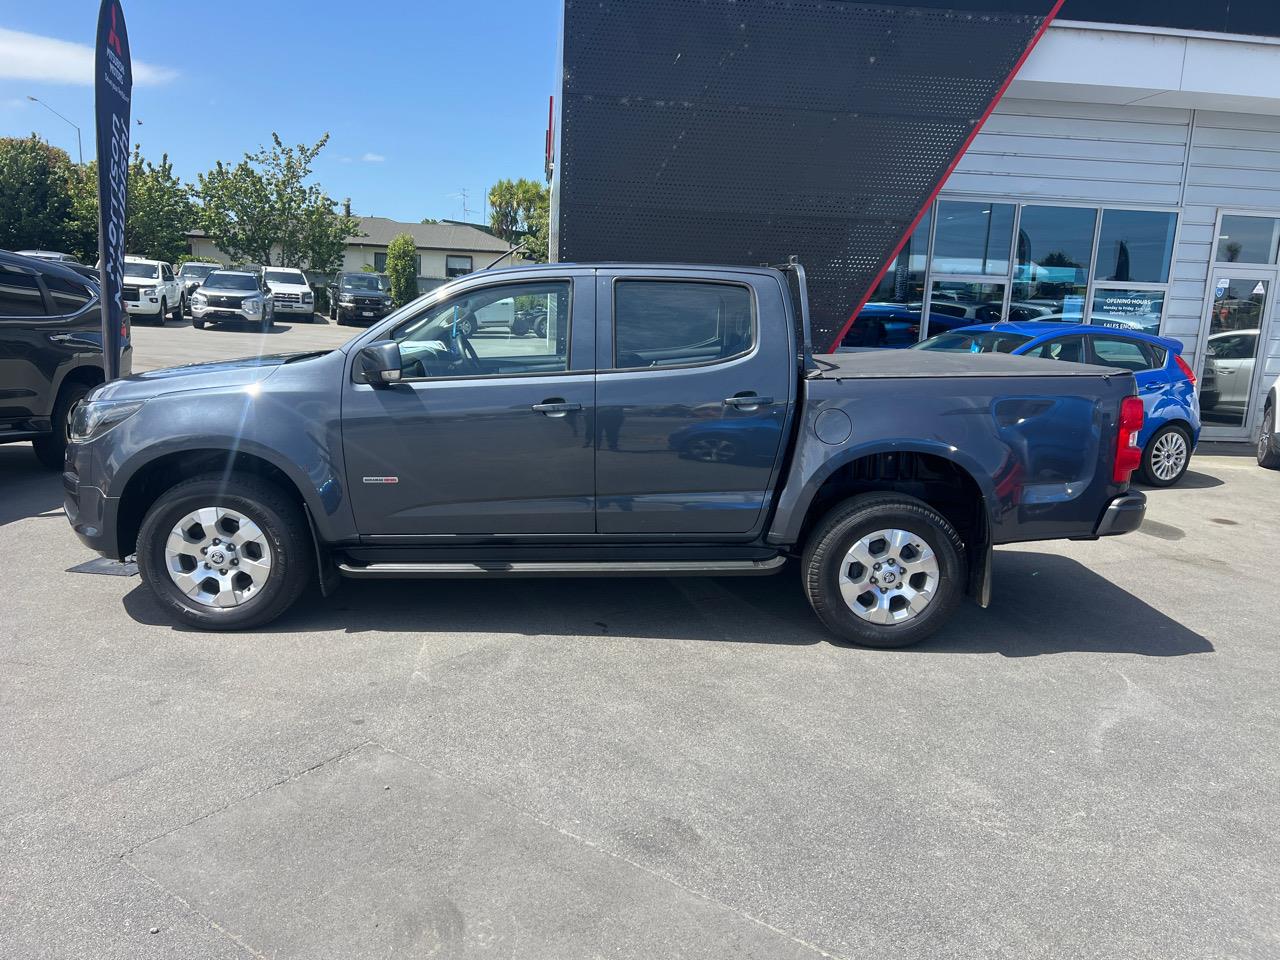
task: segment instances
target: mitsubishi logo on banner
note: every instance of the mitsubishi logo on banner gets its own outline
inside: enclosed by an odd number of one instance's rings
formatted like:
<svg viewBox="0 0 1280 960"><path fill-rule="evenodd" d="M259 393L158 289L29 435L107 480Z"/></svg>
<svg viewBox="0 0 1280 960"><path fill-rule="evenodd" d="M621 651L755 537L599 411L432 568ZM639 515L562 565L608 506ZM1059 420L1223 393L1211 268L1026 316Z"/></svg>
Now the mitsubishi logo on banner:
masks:
<svg viewBox="0 0 1280 960"><path fill-rule="evenodd" d="M99 217L99 242L103 351L106 379L118 378L120 355L129 338L128 319L123 303L123 283L132 73L127 30L119 0L103 0L100 7L95 47L95 122L97 146Z"/></svg>

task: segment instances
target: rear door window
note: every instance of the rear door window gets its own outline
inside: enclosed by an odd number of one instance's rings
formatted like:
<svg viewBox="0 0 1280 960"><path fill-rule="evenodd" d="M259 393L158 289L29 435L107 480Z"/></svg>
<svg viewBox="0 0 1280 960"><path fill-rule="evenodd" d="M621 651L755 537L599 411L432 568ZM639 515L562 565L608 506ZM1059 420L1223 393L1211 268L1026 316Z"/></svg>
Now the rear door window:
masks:
<svg viewBox="0 0 1280 960"><path fill-rule="evenodd" d="M1067 336L1053 339L1028 352L1028 355L1067 362L1082 363L1086 362L1083 340L1081 336Z"/></svg>
<svg viewBox="0 0 1280 960"><path fill-rule="evenodd" d="M45 275L44 281L53 303L53 312L58 315L69 315L77 312L93 299L93 295L87 286L57 276Z"/></svg>
<svg viewBox="0 0 1280 960"><path fill-rule="evenodd" d="M619 369L638 369L718 362L745 355L755 346L756 328L752 292L747 286L725 283L654 280L619 280L614 287L614 368Z"/></svg>
<svg viewBox="0 0 1280 960"><path fill-rule="evenodd" d="M1091 339L1092 350L1096 362L1103 365L1124 368L1135 372L1150 369L1154 366L1153 358L1143 343L1125 338L1106 336L1096 336Z"/></svg>
<svg viewBox="0 0 1280 960"><path fill-rule="evenodd" d="M37 279L34 275L15 271L0 267L0 317L20 318L46 316L44 300Z"/></svg>

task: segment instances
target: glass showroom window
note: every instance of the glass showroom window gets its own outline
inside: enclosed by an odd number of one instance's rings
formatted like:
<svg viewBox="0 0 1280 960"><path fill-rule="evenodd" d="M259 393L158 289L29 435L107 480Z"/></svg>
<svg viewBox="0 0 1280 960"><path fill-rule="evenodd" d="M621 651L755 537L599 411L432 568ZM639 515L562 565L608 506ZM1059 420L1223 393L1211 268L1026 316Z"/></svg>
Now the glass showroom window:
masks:
<svg viewBox="0 0 1280 960"><path fill-rule="evenodd" d="M1026 205L1021 210L1016 244L1012 293L1007 319L1015 321L1040 320L1079 323L1084 322L1084 310L1098 213L1093 208Z"/></svg>
<svg viewBox="0 0 1280 960"><path fill-rule="evenodd" d="M932 217L932 211L927 211L897 257L893 260L842 342L843 347L906 347L920 340L926 269Z"/></svg>
<svg viewBox="0 0 1280 960"><path fill-rule="evenodd" d="M995 322L1002 319L1011 264L1011 253L1016 206L1012 204L977 201L941 200L937 204L937 222L930 265L930 295L925 337L973 323Z"/></svg>
<svg viewBox="0 0 1280 960"><path fill-rule="evenodd" d="M1103 211L1099 234L1090 323L1139 330L1149 333L1159 333L1167 294L1177 215L1171 212L1108 209Z"/></svg>
<svg viewBox="0 0 1280 960"><path fill-rule="evenodd" d="M1217 240L1216 262L1224 263L1261 264L1275 264L1280 250L1280 218L1223 214L1221 221L1221 227Z"/></svg>

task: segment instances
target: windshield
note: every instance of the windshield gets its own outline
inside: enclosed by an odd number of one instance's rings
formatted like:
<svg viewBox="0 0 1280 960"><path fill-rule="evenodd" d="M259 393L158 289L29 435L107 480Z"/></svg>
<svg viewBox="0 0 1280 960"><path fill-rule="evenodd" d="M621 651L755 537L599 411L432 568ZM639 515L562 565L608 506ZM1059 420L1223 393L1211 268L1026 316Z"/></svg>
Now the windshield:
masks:
<svg viewBox="0 0 1280 960"><path fill-rule="evenodd" d="M299 271L284 271L272 270L266 272L265 276L266 282L275 283L299 285L307 285L306 277Z"/></svg>
<svg viewBox="0 0 1280 960"><path fill-rule="evenodd" d="M365 275L343 276L341 282L341 289L346 290L376 292L381 292L382 288L376 275L369 274Z"/></svg>
<svg viewBox="0 0 1280 960"><path fill-rule="evenodd" d="M221 289L245 291L256 291L259 287L256 279L253 275L221 273L214 272L204 282L203 287L207 289Z"/></svg>
<svg viewBox="0 0 1280 960"><path fill-rule="evenodd" d="M124 265L124 275L129 278L154 279L158 277L158 269L155 265L142 263L134 263L126 262Z"/></svg>
<svg viewBox="0 0 1280 960"><path fill-rule="evenodd" d="M949 352L989 353L993 352L1010 353L1029 341L1030 337L1020 334L1003 331L986 331L984 332L951 332L934 336L914 345L912 349Z"/></svg>
<svg viewBox="0 0 1280 960"><path fill-rule="evenodd" d="M206 266L189 264L185 264L180 269L179 276L186 278L192 278L203 279L209 276L216 268L211 266Z"/></svg>

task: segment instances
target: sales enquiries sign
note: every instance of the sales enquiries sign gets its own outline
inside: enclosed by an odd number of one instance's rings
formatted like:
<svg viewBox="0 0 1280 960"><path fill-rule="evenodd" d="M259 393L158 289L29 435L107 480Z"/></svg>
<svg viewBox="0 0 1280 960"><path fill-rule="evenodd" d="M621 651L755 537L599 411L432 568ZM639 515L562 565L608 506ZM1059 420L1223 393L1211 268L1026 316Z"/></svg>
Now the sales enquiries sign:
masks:
<svg viewBox="0 0 1280 960"><path fill-rule="evenodd" d="M100 7L95 47L95 117L97 150L99 217L99 244L103 349L106 379L118 378L120 355L128 341L129 333L123 301L123 279L132 79L130 49L120 0L103 0Z"/></svg>

